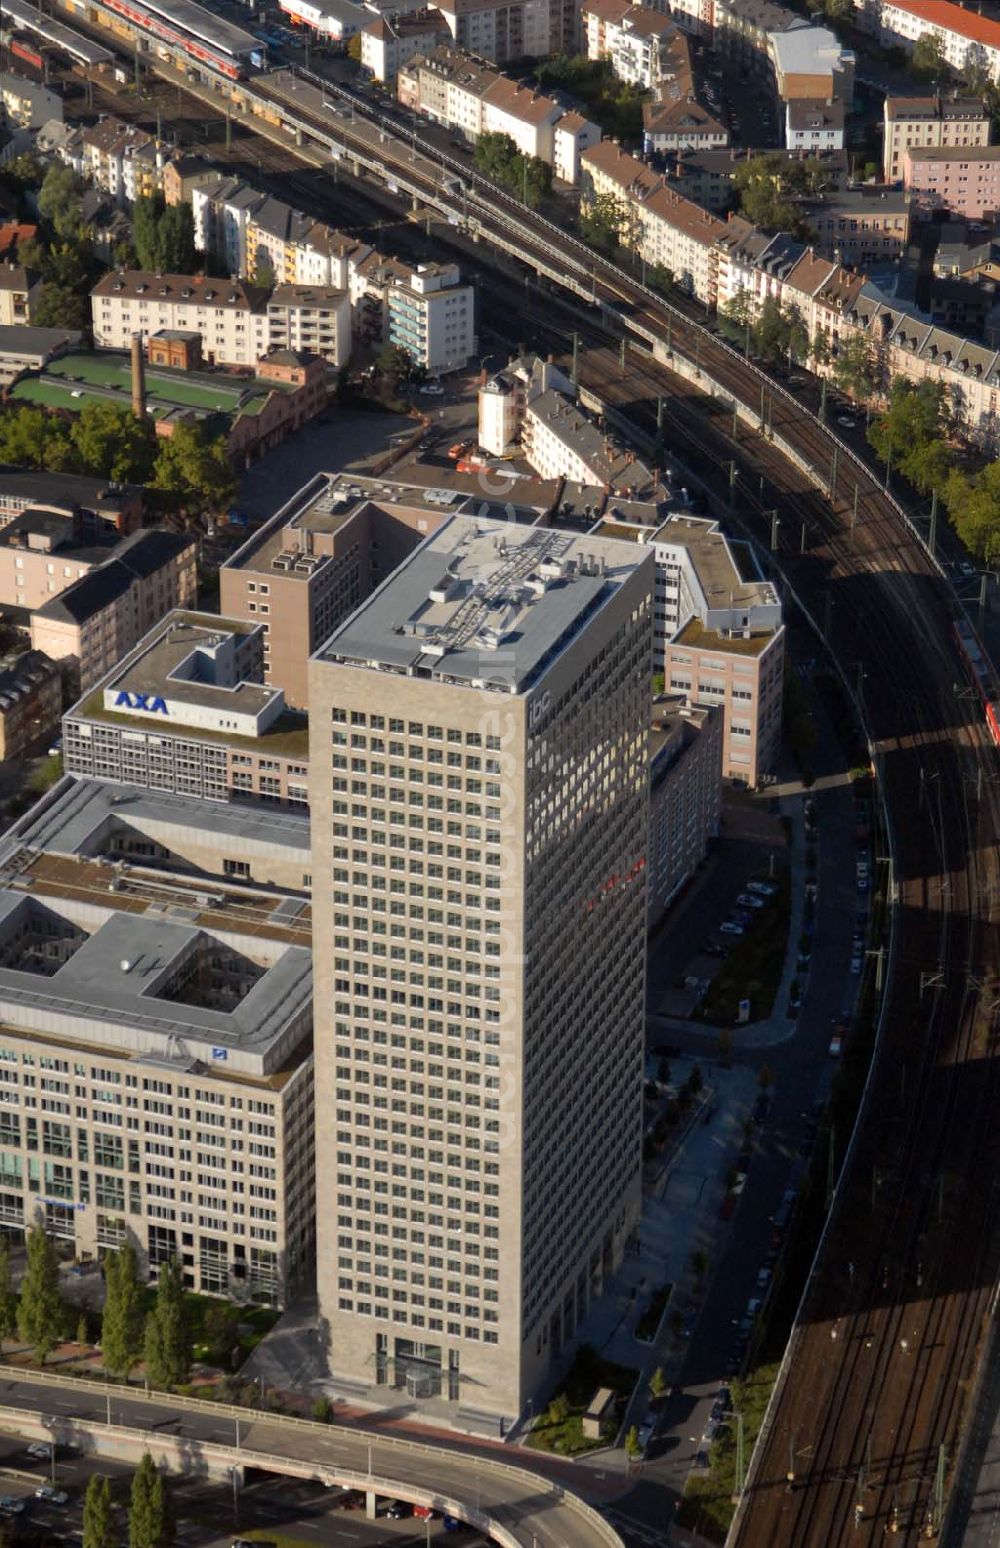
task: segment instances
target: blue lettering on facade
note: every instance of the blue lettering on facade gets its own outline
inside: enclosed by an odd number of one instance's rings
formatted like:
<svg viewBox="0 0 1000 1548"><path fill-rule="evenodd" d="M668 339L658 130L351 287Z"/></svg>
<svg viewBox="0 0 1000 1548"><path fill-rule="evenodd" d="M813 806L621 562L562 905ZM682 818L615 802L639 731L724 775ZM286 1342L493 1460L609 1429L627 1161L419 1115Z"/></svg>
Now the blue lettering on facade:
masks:
<svg viewBox="0 0 1000 1548"><path fill-rule="evenodd" d="M169 714L165 700L162 696L148 694L136 691L120 690L115 700L115 706L129 709L145 711L149 713Z"/></svg>

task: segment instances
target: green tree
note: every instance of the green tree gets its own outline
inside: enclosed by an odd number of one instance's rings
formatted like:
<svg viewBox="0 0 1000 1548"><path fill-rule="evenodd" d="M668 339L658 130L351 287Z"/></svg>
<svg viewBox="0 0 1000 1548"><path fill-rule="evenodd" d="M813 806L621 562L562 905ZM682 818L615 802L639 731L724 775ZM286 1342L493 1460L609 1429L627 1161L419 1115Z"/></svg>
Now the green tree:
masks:
<svg viewBox="0 0 1000 1548"><path fill-rule="evenodd" d="M808 352L811 359L818 368L827 364L831 357L831 351L829 334L822 329L818 329L810 342Z"/></svg>
<svg viewBox="0 0 1000 1548"><path fill-rule="evenodd" d="M851 336L841 347L833 361L832 374L835 384L842 390L857 400L864 402L872 397L878 384L878 365L875 352L870 341L864 334L859 333Z"/></svg>
<svg viewBox="0 0 1000 1548"><path fill-rule="evenodd" d="M235 495L237 482L222 436L211 436L202 424L178 423L169 438L159 439L152 479L153 487L176 495L184 508L198 505L210 509L218 509L230 502Z"/></svg>
<svg viewBox="0 0 1000 1548"><path fill-rule="evenodd" d="M186 203L168 206L160 193L136 201L133 207L133 243L139 268L165 273L184 274L193 272L196 256L192 207Z"/></svg>
<svg viewBox="0 0 1000 1548"><path fill-rule="evenodd" d="M54 1247L41 1225L34 1225L28 1231L26 1240L27 1264L18 1302L17 1319L18 1333L22 1340L32 1346L38 1363L43 1365L47 1356L59 1341L63 1323L63 1307L59 1289L58 1263Z"/></svg>
<svg viewBox="0 0 1000 1548"><path fill-rule="evenodd" d="M158 438L151 418L137 419L128 407L104 400L92 400L85 403L72 424L71 438L82 465L92 474L117 481L147 483L157 458ZM182 425L177 429L189 428Z"/></svg>
<svg viewBox="0 0 1000 1548"><path fill-rule="evenodd" d="M657 291L662 295L668 295L675 285L675 276L673 271L665 265L659 264L654 264L647 270L646 281L648 287Z"/></svg>
<svg viewBox="0 0 1000 1548"><path fill-rule="evenodd" d="M355 33L348 41L346 49L347 57L356 63L361 63L362 46L362 42L360 33Z"/></svg>
<svg viewBox="0 0 1000 1548"><path fill-rule="evenodd" d="M413 361L407 350L398 345L389 343L382 346L375 359L375 368L378 374L395 385L407 379L412 371Z"/></svg>
<svg viewBox="0 0 1000 1548"><path fill-rule="evenodd" d="M40 215L61 241L78 242L84 237L84 224L82 214L82 199L86 185L75 171L59 162L53 162L46 172L38 192L38 209Z"/></svg>
<svg viewBox="0 0 1000 1548"><path fill-rule="evenodd" d="M718 313L718 321L720 330L724 336L747 352L753 339L753 299L749 290L742 286L724 302Z"/></svg>
<svg viewBox="0 0 1000 1548"><path fill-rule="evenodd" d="M165 1479L154 1463L150 1454L146 1451L133 1475L129 1511L129 1548L168 1548L173 1540L171 1516Z"/></svg>
<svg viewBox="0 0 1000 1548"><path fill-rule="evenodd" d="M666 1395L669 1387L664 1371L662 1367L657 1367L653 1372L649 1381L650 1396L655 1400L660 1400Z"/></svg>
<svg viewBox="0 0 1000 1548"><path fill-rule="evenodd" d="M188 1378L191 1361L191 1347L181 1275L176 1258L172 1258L160 1267L155 1301L146 1321L144 1348L147 1375L153 1384L166 1388L176 1387Z"/></svg>
<svg viewBox="0 0 1000 1548"><path fill-rule="evenodd" d="M233 1307L223 1302L217 1302L206 1309L203 1323L204 1339L209 1348L211 1363L219 1367L229 1369L233 1362L233 1356L239 1347L238 1315Z"/></svg>
<svg viewBox="0 0 1000 1548"><path fill-rule="evenodd" d="M17 1298L13 1288L10 1261L9 1242L4 1237L0 1242L0 1352L6 1340L13 1338L17 1328Z"/></svg>
<svg viewBox="0 0 1000 1548"><path fill-rule="evenodd" d="M872 424L868 433L868 440L880 459L899 471L923 494L943 487L948 475L952 458L945 437L947 430L947 400L944 385L927 380L916 384L900 377L892 381L887 408Z"/></svg>
<svg viewBox="0 0 1000 1548"><path fill-rule="evenodd" d="M631 1460L636 1460L642 1456L642 1447L640 1441L637 1427L633 1425L629 1427L625 1439L625 1449L627 1457Z"/></svg>
<svg viewBox="0 0 1000 1548"><path fill-rule="evenodd" d="M800 238L808 235L809 227L802 210L795 201L796 196L811 190L808 185L816 178L813 170L806 170L808 164L789 162L783 153L765 153L751 157L735 167L732 180L739 202L740 213L758 227L769 232L786 231Z"/></svg>
<svg viewBox="0 0 1000 1548"><path fill-rule="evenodd" d="M99 1474L92 1474L89 1479L84 1501L83 1514L83 1548L119 1548L113 1517L111 1487L109 1478Z"/></svg>
<svg viewBox="0 0 1000 1548"><path fill-rule="evenodd" d="M41 327L51 327L83 330L87 325L89 318L89 310L86 296L62 285L44 283L33 309L33 325Z"/></svg>
<svg viewBox="0 0 1000 1548"><path fill-rule="evenodd" d="M924 32L916 41L910 56L910 63L914 73L928 79L934 79L942 77L948 69L941 40L936 33Z"/></svg>
<svg viewBox="0 0 1000 1548"><path fill-rule="evenodd" d="M127 1241L120 1249L107 1255L104 1261L105 1297L101 1337L103 1364L108 1371L127 1380L132 1367L138 1362L143 1346L141 1295L135 1248Z"/></svg>
<svg viewBox="0 0 1000 1548"><path fill-rule="evenodd" d="M1000 556L1000 462L993 461L977 474L970 475L953 468L947 478L943 492L950 519L963 543L973 555L992 566Z"/></svg>
<svg viewBox="0 0 1000 1548"><path fill-rule="evenodd" d="M581 236L586 243L598 251L611 256L615 255L621 246L626 245L627 212L619 200L610 194L597 194L586 201L582 207L579 219L579 228Z"/></svg>

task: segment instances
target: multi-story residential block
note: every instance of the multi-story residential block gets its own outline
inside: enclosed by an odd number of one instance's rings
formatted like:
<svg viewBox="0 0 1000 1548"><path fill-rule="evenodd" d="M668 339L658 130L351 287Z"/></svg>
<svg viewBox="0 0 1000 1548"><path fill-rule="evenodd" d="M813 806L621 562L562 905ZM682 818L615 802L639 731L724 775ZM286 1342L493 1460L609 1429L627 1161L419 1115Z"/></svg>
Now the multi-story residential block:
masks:
<svg viewBox="0 0 1000 1548"><path fill-rule="evenodd" d="M452 128L473 140L486 133L506 134L524 156L537 157L552 166L556 176L569 183L578 180L581 153L601 140L601 128L538 90L522 85L451 48L437 48L431 55L418 55L399 68L396 91L402 104Z"/></svg>
<svg viewBox="0 0 1000 1548"><path fill-rule="evenodd" d="M42 282L37 274L16 263L0 263L0 326L19 326L32 324L33 314L41 294Z"/></svg>
<svg viewBox="0 0 1000 1548"><path fill-rule="evenodd" d="M220 178L192 189L191 202L196 247L217 260L228 273L245 279L249 274L249 264L247 231L252 213L264 200L265 194L236 177Z"/></svg>
<svg viewBox="0 0 1000 1548"><path fill-rule="evenodd" d="M0 1060L4 1097L0 1128L0 1218L10 1234L41 1220L48 1235L83 1260L132 1240L148 1273L175 1257L193 1290L279 1305L312 1276L314 1187L311 940L305 888L253 883L257 870L266 878L271 854L296 851L298 877L308 872L308 823L288 813L253 811L119 785L65 778L48 800L4 835L0 859L8 885L0 896Z"/></svg>
<svg viewBox="0 0 1000 1548"><path fill-rule="evenodd" d="M801 22L797 25L788 26L769 35L769 49L774 71L775 87L780 102L807 101L840 102L850 107L853 97L855 58L853 51L844 48L837 36L827 28Z"/></svg>
<svg viewBox="0 0 1000 1548"><path fill-rule="evenodd" d="M63 693L62 676L59 665L42 652L30 649L0 662L0 760L22 759L37 751L39 741L54 732L62 709Z"/></svg>
<svg viewBox="0 0 1000 1548"><path fill-rule="evenodd" d="M267 301L268 338L271 349L306 351L324 360L329 367L340 368L349 362L352 342L352 320L349 294L345 289L295 284L282 284L275 287Z"/></svg>
<svg viewBox="0 0 1000 1548"><path fill-rule="evenodd" d="M86 513L70 504L69 509L51 510L28 508L5 522L0 532L0 605L33 612L85 575L112 560L136 554L135 564L144 565L143 553L152 555L186 577L193 563L190 538L185 538L179 547L165 541L169 534L138 532L121 540L87 517Z"/></svg>
<svg viewBox="0 0 1000 1548"><path fill-rule="evenodd" d="M388 288L386 299L388 311L387 341L405 349L416 363L435 376L465 368L476 349L475 293L472 286L461 282L458 265L429 263L420 265Z"/></svg>
<svg viewBox="0 0 1000 1548"><path fill-rule="evenodd" d="M785 146L789 151L804 152L811 155L819 152L843 150L845 141L845 110L843 102L814 101L803 99L788 101L785 106Z"/></svg>
<svg viewBox="0 0 1000 1548"><path fill-rule="evenodd" d="M108 194L120 208L128 207L138 198L150 196L159 190L167 153L154 136L131 123L127 123L106 115L95 124L83 129L83 175Z"/></svg>
<svg viewBox="0 0 1000 1548"><path fill-rule="evenodd" d="M496 65L531 56L541 56L565 47L567 51L574 51L567 44L569 37L576 38L578 25L575 10L557 0L442 0L437 8L443 15L453 42L458 48Z"/></svg>
<svg viewBox="0 0 1000 1548"><path fill-rule="evenodd" d="M267 308L268 291L238 281L210 279L203 275L171 275L142 271L113 270L101 278L91 291L92 327L96 346L103 349L128 349L135 332L147 336L164 328L198 333L202 337L204 359L210 364L254 366L270 347Z"/></svg>
<svg viewBox="0 0 1000 1548"><path fill-rule="evenodd" d="M658 101L643 103L643 142L645 151L657 153L714 150L722 150L730 144L729 129L693 97L675 97L670 88L661 87Z"/></svg>
<svg viewBox="0 0 1000 1548"><path fill-rule="evenodd" d="M648 738L652 555L629 545L506 523L454 517L429 539L332 636L310 662L314 949L317 968L317 1085L331 1162L317 1174L317 1284L338 1390L401 1389L417 1400L437 1395L454 1405L455 1422L497 1427L524 1411L577 1335L638 1225L648 824ZM384 1110L372 1104L382 1053L393 1067ZM382 999L383 922L391 939L395 978ZM569 1049L589 1078L566 1082Z"/></svg>
<svg viewBox="0 0 1000 1548"><path fill-rule="evenodd" d="M903 158L907 149L921 150L944 147L970 148L989 145L991 132L991 117L984 103L979 98L933 96L921 98L890 97L885 98L884 110L883 176L887 183L900 181L903 175Z"/></svg>
<svg viewBox="0 0 1000 1548"><path fill-rule="evenodd" d="M281 689L264 686L264 625L176 609L165 616L130 650L121 654L64 717L64 764L68 773L217 802L244 801L304 810L308 803L308 727L305 715L287 709ZM280 849L270 879L276 885L301 884L298 847L283 871ZM258 866L255 879L264 880Z"/></svg>
<svg viewBox="0 0 1000 1548"><path fill-rule="evenodd" d="M581 176L583 204L605 195L617 201L622 211L622 239L625 246L643 256L649 264L661 265L673 271L675 282L711 308L725 295L729 284L724 273L730 250L756 233L748 222L732 215L724 222L704 208L684 198L665 179L611 141L605 141L583 153Z"/></svg>
<svg viewBox="0 0 1000 1548"><path fill-rule="evenodd" d="M534 398L551 390L571 398L576 396L572 381L558 366L535 355L527 355L511 359L505 367L488 375L478 392L478 444L484 450L496 456L503 456L511 451L520 440L524 426L529 397Z"/></svg>
<svg viewBox="0 0 1000 1548"><path fill-rule="evenodd" d="M719 833L721 813L723 717L718 706L692 705L679 697L663 694L654 702L650 742L650 798L648 884L648 924L651 929L658 923L686 883L705 859L709 841Z"/></svg>
<svg viewBox="0 0 1000 1548"><path fill-rule="evenodd" d="M920 38L930 36L939 39L945 64L959 75L970 65L984 68L995 83L1000 79L1000 21L968 9L952 0L856 0L858 25L875 33L883 47L900 47L909 52Z"/></svg>
<svg viewBox="0 0 1000 1548"><path fill-rule="evenodd" d="M418 54L427 54L450 41L452 35L441 11L431 6L415 11L384 15L363 28L361 35L361 64L380 82L394 81L400 67Z"/></svg>
<svg viewBox="0 0 1000 1548"><path fill-rule="evenodd" d="M861 266L903 258L910 239L912 200L907 192L863 186L823 197L821 201L809 204L807 218L815 234L814 248L818 253L854 266Z"/></svg>
<svg viewBox="0 0 1000 1548"><path fill-rule="evenodd" d="M926 214L943 210L969 219L994 223L1000 210L1000 146L976 146L961 148L908 148L903 155L903 187L919 211Z"/></svg>
<svg viewBox="0 0 1000 1548"><path fill-rule="evenodd" d="M92 537L113 534L124 536L138 529L143 515L143 490L139 486L120 484L109 486L106 481L83 475L16 469L0 469L0 530L27 510L62 516L79 524L73 529L75 539L82 543L91 541Z"/></svg>
<svg viewBox="0 0 1000 1548"><path fill-rule="evenodd" d="M677 33L677 27L667 14L631 0L582 0L581 19L586 56L592 60L608 59L617 78L650 91L658 85L662 75L664 59Z"/></svg>
<svg viewBox="0 0 1000 1548"><path fill-rule="evenodd" d="M166 204L171 206L184 203L191 204L195 190L218 183L220 179L219 169L202 156L177 154L171 157L163 166L161 178L161 190Z"/></svg>
<svg viewBox="0 0 1000 1548"><path fill-rule="evenodd" d="M85 574L35 610L30 619L32 646L61 662L79 691L85 691L126 654L150 628L174 608L191 606L196 600L198 543L194 535L164 530L138 532L119 546L114 557Z"/></svg>
<svg viewBox="0 0 1000 1548"><path fill-rule="evenodd" d="M221 178L217 169L215 177L194 189L191 195L196 245L238 277L259 282L268 271L274 282L308 284L346 288L350 261L362 245L237 178Z"/></svg>

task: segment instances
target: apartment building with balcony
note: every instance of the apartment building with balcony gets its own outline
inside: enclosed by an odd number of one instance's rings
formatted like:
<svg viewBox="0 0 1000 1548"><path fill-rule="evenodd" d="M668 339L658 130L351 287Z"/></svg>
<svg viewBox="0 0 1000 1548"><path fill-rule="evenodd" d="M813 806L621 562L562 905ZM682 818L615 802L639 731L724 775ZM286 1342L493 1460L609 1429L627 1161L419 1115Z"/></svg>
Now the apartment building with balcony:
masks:
<svg viewBox="0 0 1000 1548"><path fill-rule="evenodd" d="M40 276L21 265L9 261L0 264L0 326L7 327L32 324L33 314L41 294L42 284Z"/></svg>
<svg viewBox="0 0 1000 1548"><path fill-rule="evenodd" d="M271 348L267 312L268 291L239 281L214 279L201 275L172 275L141 271L112 270L100 279L91 291L92 325L95 345L102 349L128 350L135 332L146 337L163 329L200 333L203 341L203 355L207 364L254 366Z"/></svg>
<svg viewBox="0 0 1000 1548"><path fill-rule="evenodd" d="M586 56L592 60L608 59L617 78L646 90L652 90L660 83L665 58L677 33L677 25L666 13L630 0L582 0L581 20Z"/></svg>
<svg viewBox="0 0 1000 1548"><path fill-rule="evenodd" d="M390 285L386 293L388 342L400 346L431 376L442 375L465 368L476 349L475 291L471 284L462 283L458 266L452 263L428 263L419 265Z"/></svg>
<svg viewBox="0 0 1000 1548"><path fill-rule="evenodd" d="M491 520L453 517L419 547L324 644L310 662L314 946L317 969L317 1122L329 1136L330 1162L317 1177L317 1283L337 1390L375 1396L387 1387L452 1404L454 1423L502 1432L552 1378L634 1237L639 1218L648 819L648 725L653 556L635 546ZM587 1069L587 1080L566 1081L569 1066Z"/></svg>
<svg viewBox="0 0 1000 1548"><path fill-rule="evenodd" d="M361 32L361 65L378 81L386 83L394 80L401 66L417 55L430 53L439 46L450 42L452 36L443 13L435 7L423 7L416 11L384 15L369 23Z"/></svg>

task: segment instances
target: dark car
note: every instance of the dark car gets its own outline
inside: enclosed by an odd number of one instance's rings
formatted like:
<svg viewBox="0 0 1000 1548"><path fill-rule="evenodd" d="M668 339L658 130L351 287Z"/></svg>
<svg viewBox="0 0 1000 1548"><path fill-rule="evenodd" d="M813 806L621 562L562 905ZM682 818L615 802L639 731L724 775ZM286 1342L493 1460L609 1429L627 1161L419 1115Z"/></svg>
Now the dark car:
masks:
<svg viewBox="0 0 1000 1548"><path fill-rule="evenodd" d="M396 1500L391 1502L387 1510L386 1514L389 1519L396 1520L404 1520L410 1518L412 1511L411 1506L406 1502Z"/></svg>

